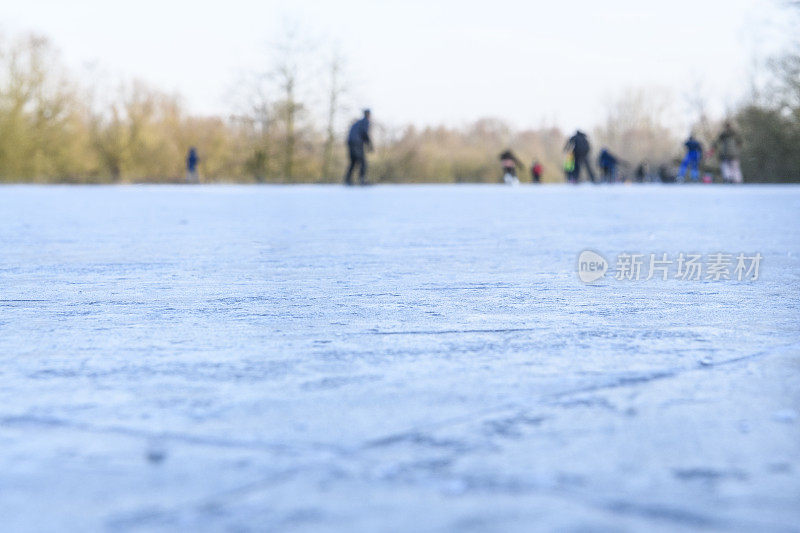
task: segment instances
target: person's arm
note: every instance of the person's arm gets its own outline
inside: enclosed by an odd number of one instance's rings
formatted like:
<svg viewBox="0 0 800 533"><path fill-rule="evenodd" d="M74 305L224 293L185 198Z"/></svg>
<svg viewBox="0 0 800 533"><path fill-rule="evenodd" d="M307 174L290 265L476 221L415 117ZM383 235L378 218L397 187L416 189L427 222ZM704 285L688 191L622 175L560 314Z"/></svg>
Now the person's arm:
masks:
<svg viewBox="0 0 800 533"><path fill-rule="evenodd" d="M369 126L370 125L366 124L362 127L362 140L366 146L367 146L369 151L373 151L373 145L371 139L369 135Z"/></svg>

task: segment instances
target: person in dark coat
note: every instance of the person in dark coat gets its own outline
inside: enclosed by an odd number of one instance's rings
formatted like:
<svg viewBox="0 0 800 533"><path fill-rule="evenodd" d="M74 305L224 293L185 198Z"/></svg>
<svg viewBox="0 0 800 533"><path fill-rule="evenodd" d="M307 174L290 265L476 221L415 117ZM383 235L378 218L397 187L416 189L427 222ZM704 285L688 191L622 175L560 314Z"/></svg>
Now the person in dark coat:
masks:
<svg viewBox="0 0 800 533"><path fill-rule="evenodd" d="M647 160L643 160L637 167L635 171L635 179L637 183L643 183L649 176L649 164Z"/></svg>
<svg viewBox="0 0 800 533"><path fill-rule="evenodd" d="M352 185L352 174L356 166L359 165L359 180L361 185L366 184L366 180L367 164L365 154L365 149L372 151L373 147L369 134L370 120L371 113L369 109L365 109L363 118L355 122L350 128L347 141L350 163L344 178L345 185Z"/></svg>
<svg viewBox="0 0 800 533"><path fill-rule="evenodd" d="M190 147L186 159L186 168L187 174L186 178L187 182L191 183L195 183L199 181L199 178L197 168L199 161L199 157L197 151L195 147Z"/></svg>
<svg viewBox="0 0 800 533"><path fill-rule="evenodd" d="M603 148L598 158L598 163L603 180L608 183L613 183L616 181L618 160L612 153L605 148Z"/></svg>
<svg viewBox="0 0 800 533"><path fill-rule="evenodd" d="M565 146L564 151L568 153L572 152L574 159L574 169L572 172L572 181L576 182L579 181L581 168L585 167L592 182L595 182L595 176L590 163L589 156L591 149L588 138L584 132L577 130L575 134L568 140Z"/></svg>
<svg viewBox="0 0 800 533"><path fill-rule="evenodd" d="M714 149L718 155L720 163L720 169L724 183L742 183L743 179L739 161L739 155L741 150L742 142L741 138L730 121L725 121L723 130L718 137L714 144Z"/></svg>

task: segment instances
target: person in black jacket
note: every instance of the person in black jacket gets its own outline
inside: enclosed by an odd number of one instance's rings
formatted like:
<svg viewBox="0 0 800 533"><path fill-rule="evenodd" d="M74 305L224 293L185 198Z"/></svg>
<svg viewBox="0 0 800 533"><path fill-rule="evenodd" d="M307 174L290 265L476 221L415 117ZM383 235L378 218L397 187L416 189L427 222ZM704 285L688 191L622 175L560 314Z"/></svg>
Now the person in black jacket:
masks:
<svg viewBox="0 0 800 533"><path fill-rule="evenodd" d="M649 164L647 160L643 160L637 167L635 171L635 178L636 182L641 183L649 179Z"/></svg>
<svg viewBox="0 0 800 533"><path fill-rule="evenodd" d="M575 134L568 140L565 146L564 151L568 153L572 152L574 156L574 168L572 175L575 182L579 181L581 168L586 168L592 182L595 182L595 176L591 166L589 156L591 149L587 136L584 132L577 130Z"/></svg>
<svg viewBox="0 0 800 533"><path fill-rule="evenodd" d="M357 164L359 167L359 180L361 185L366 184L366 178L367 164L365 156L365 148L372 152L373 147L369 135L370 119L371 113L369 109L365 109L363 118L355 122L350 128L347 141L350 163L344 178L345 185L352 185L352 174Z"/></svg>

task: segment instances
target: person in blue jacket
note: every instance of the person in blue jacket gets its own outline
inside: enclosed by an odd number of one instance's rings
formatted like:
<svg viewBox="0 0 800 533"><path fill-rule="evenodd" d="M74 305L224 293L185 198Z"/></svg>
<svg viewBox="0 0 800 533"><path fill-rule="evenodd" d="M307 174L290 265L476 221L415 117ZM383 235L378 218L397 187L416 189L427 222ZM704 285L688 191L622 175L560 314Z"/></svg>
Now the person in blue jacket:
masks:
<svg viewBox="0 0 800 533"><path fill-rule="evenodd" d="M598 158L598 165L601 171L601 174L604 180L608 183L614 183L616 180L618 159L607 149L603 147Z"/></svg>
<svg viewBox="0 0 800 533"><path fill-rule="evenodd" d="M197 168L199 162L199 158L195 147L190 147L186 159L186 168L187 174L186 178L187 182L191 183L195 183L199 181L198 173Z"/></svg>
<svg viewBox="0 0 800 533"><path fill-rule="evenodd" d="M361 185L366 185L366 178L367 164L365 154L365 148L372 152L373 147L369 135L370 119L371 113L369 109L365 109L363 118L355 122L350 128L347 141L350 163L344 178L345 185L352 185L352 174L357 164L359 167L359 181Z"/></svg>
<svg viewBox="0 0 800 533"><path fill-rule="evenodd" d="M677 178L677 182L684 182L687 169L690 169L692 181L698 182L700 173L699 168L703 153L703 145L695 138L693 134L691 134L684 144L687 152L681 164Z"/></svg>

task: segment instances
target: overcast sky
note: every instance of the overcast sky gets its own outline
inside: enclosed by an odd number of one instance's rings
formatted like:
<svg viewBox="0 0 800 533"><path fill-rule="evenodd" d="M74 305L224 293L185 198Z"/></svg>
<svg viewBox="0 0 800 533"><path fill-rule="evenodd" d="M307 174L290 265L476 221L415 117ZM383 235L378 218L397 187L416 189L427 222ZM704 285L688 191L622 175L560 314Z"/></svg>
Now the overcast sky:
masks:
<svg viewBox="0 0 800 533"><path fill-rule="evenodd" d="M295 0L291 2L228 0L216 3L178 0L119 2L106 0L4 2L0 9L0 28L7 37L34 30L53 39L69 65L77 70L92 62L119 77L140 77L163 89L181 93L192 112L225 114L231 110L230 91L243 72L264 69L269 57L269 43L279 39L287 21L295 23L326 52L333 42L346 58L353 101L372 107L376 119L393 124L458 124L486 116L500 117L520 127L554 123L565 129L589 128L603 118L603 103L626 87L655 86L670 89L679 105L698 82L714 113L720 114L744 93L753 61L781 47L787 32L773 0L674 0L667 2L624 0L552 2L399 0L395 1L340 0L336 1ZM677 124L689 119L686 106L677 106L687 117L677 117Z"/></svg>

